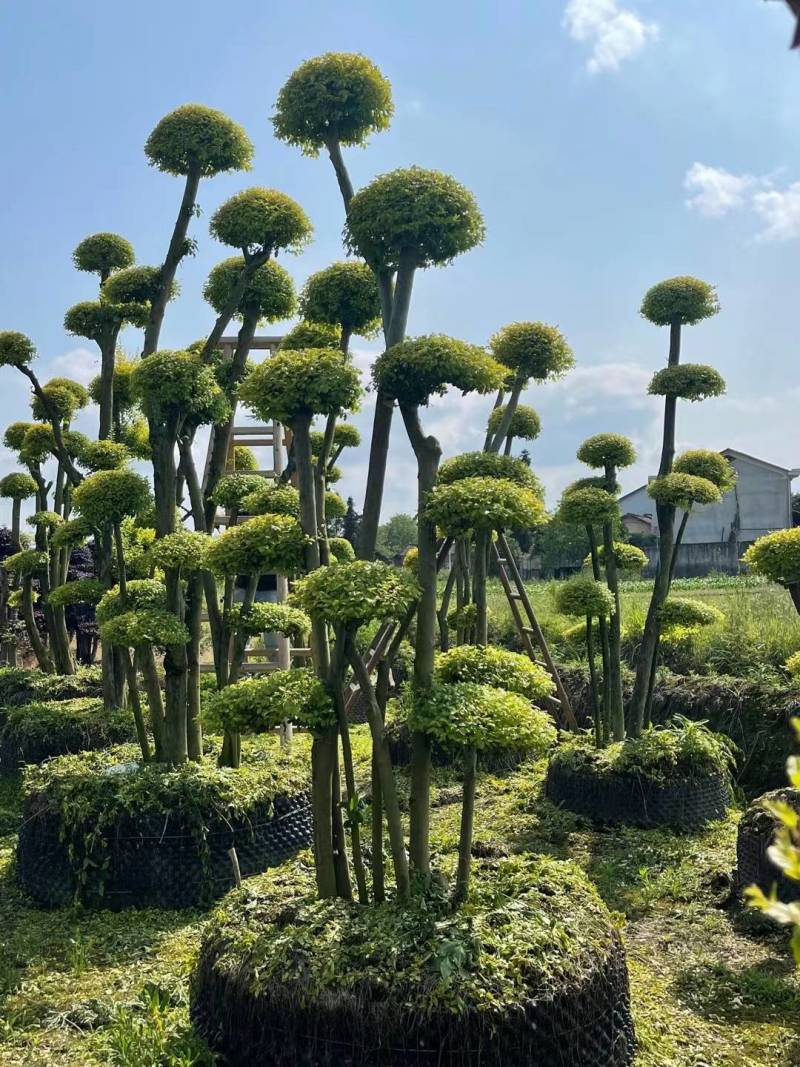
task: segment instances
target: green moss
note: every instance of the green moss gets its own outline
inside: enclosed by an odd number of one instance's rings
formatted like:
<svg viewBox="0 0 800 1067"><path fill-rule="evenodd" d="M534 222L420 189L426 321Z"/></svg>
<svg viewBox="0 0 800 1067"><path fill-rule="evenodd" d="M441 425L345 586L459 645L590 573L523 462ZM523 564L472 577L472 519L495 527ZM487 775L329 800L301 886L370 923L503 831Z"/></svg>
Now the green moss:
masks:
<svg viewBox="0 0 800 1067"><path fill-rule="evenodd" d="M37 669L6 667L0 668L0 708L8 706L26 703L34 699L41 700L55 700L70 699L74 697L99 695L102 690L102 678L100 666L93 666L86 668L79 668L74 675L45 674Z"/></svg>
<svg viewBox="0 0 800 1067"><path fill-rule="evenodd" d="M6 709L0 737L0 766L7 770L25 763L35 763L63 753L102 748L108 745L134 739L135 733L131 711L119 709L109 710L104 709L102 700L91 697L74 697L62 700L37 701Z"/></svg>

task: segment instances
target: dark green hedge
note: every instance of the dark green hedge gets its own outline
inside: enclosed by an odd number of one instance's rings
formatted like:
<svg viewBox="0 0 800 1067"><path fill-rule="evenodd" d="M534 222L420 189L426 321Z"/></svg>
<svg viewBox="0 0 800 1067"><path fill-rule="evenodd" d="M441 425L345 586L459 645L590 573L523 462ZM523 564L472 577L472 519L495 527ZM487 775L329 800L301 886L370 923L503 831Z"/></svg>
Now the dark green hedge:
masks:
<svg viewBox="0 0 800 1067"><path fill-rule="evenodd" d="M131 711L117 709L110 711L104 709L102 700L92 697L76 697L71 699L53 700L38 700L19 706L5 708L3 721L0 727L0 771L16 771L22 764L37 764L55 756L101 748L135 739L135 731Z"/></svg>

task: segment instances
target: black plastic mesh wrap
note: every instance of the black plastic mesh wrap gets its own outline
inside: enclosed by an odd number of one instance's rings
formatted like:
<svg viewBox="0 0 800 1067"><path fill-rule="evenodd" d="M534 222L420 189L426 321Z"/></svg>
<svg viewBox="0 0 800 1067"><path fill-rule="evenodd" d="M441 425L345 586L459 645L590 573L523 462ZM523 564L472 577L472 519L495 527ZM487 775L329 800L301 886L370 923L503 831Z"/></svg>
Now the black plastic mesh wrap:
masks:
<svg viewBox="0 0 800 1067"><path fill-rule="evenodd" d="M800 790L787 787L764 794L752 803L739 824L737 840L737 861L736 884L740 892L750 885L757 885L768 895L775 887L779 899L787 903L800 899L800 881L787 878L768 856L767 851L772 843L779 825L778 819L762 805L764 801L783 801L800 813Z"/></svg>
<svg viewBox="0 0 800 1067"><path fill-rule="evenodd" d="M588 768L577 770L554 761L549 765L546 783L546 794L551 801L599 823L636 825L645 827L666 826L684 830L699 829L709 822L724 817L730 798L730 790L725 775L718 773L660 782L629 773L599 774Z"/></svg>
<svg viewBox="0 0 800 1067"><path fill-rule="evenodd" d="M312 840L310 799L306 793L276 797L271 805L255 805L248 815L228 823L219 813L208 813L200 827L193 828L177 816L150 818L137 822L125 814L107 833L104 841L109 862L100 890L80 888L77 873L83 857L71 859L66 845L61 840L61 816L49 807L45 795L34 794L27 796L17 850L17 876L23 888L35 901L46 906L64 906L79 897L85 904L105 907L150 906L177 908L204 906L233 888L234 876L229 850L235 846L242 878L280 864Z"/></svg>

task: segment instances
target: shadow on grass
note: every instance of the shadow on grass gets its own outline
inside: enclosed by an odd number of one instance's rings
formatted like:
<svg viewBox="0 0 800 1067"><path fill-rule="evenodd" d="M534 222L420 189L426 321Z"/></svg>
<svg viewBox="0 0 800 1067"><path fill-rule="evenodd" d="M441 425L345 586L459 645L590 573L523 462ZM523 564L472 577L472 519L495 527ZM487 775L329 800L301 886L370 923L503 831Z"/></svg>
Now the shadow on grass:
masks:
<svg viewBox="0 0 800 1067"><path fill-rule="evenodd" d="M793 961L788 957L761 961L749 967L736 968L718 961L702 961L685 968L674 977L673 988L679 999L694 1012L713 1019L722 1019L738 1025L743 1021L760 1022L778 1021L785 1025L790 1020L797 1020L800 1007L800 992L797 986ZM800 1030L800 1021L794 1021L793 1028Z"/></svg>

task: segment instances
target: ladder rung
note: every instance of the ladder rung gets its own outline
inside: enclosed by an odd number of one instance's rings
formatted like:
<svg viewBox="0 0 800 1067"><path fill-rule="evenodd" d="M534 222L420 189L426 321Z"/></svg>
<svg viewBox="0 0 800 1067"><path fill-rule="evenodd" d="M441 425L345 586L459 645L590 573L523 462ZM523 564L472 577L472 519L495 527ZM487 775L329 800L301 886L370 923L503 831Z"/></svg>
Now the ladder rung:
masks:
<svg viewBox="0 0 800 1067"><path fill-rule="evenodd" d="M518 593L511 592L509 595L511 599L520 600L524 599L523 598L522 594Z"/></svg>
<svg viewBox="0 0 800 1067"><path fill-rule="evenodd" d="M262 437L256 438L246 437L244 438L233 438L231 443L233 448L234 447L240 444L245 444L249 447L273 445L275 439L271 437Z"/></svg>
<svg viewBox="0 0 800 1067"><path fill-rule="evenodd" d="M239 436L251 436L267 434L274 434L274 424L251 425L246 425L234 426L232 429L232 434L234 437Z"/></svg>

